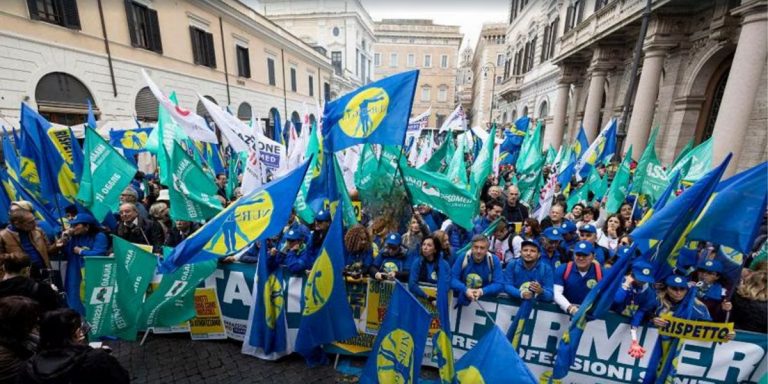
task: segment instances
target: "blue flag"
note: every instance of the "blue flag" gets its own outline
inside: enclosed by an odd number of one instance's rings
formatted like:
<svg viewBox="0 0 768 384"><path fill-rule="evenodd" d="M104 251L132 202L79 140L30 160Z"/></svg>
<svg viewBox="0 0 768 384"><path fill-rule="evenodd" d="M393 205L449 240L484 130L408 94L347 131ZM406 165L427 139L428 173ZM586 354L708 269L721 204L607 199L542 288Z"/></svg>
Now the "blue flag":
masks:
<svg viewBox="0 0 768 384"><path fill-rule="evenodd" d="M5 224L9 224L9 213L11 200L9 195L5 188L6 180L8 177L6 173L2 172L0 175L1 180L4 185L0 187L0 223Z"/></svg>
<svg viewBox="0 0 768 384"><path fill-rule="evenodd" d="M134 128L136 129L114 130L110 130L110 143L113 147L123 149L126 158L130 158L134 154L146 151L146 143L153 129L151 128Z"/></svg>
<svg viewBox="0 0 768 384"><path fill-rule="evenodd" d="M456 377L459 384L484 383L495 383L536 384L538 381L497 326L494 327L469 351L456 363Z"/></svg>
<svg viewBox="0 0 768 384"><path fill-rule="evenodd" d="M506 336L515 350L517 350L519 346L521 338L526 322L530 315L534 307L535 299L529 299L527 300L523 300L516 314L511 323Z"/></svg>
<svg viewBox="0 0 768 384"><path fill-rule="evenodd" d="M679 251L685 243L688 232L692 229L695 220L709 200L731 158L730 153L721 165L709 172L674 200L665 206L632 232L632 237L635 241L652 240L659 240L657 252L649 260L655 269L655 279L659 281L665 279L675 268Z"/></svg>
<svg viewBox="0 0 768 384"><path fill-rule="evenodd" d="M72 158L71 167L75 174L75 176L78 186L81 179L83 169L84 159L84 155L83 150L76 138L71 128L69 128L70 139L72 150Z"/></svg>
<svg viewBox="0 0 768 384"><path fill-rule="evenodd" d="M659 335L653 349L642 384L661 383L671 383L676 373L676 364L673 363L677 358L682 348L682 344L679 338L667 337ZM673 317L684 319L690 319L694 310L694 306L697 289L689 289L686 295L673 313Z"/></svg>
<svg viewBox="0 0 768 384"><path fill-rule="evenodd" d="M16 149L14 145L11 141L7 135L5 135L2 142L3 148L3 157L5 158L5 162L7 170L11 177L17 180L20 180L21 170L21 166Z"/></svg>
<svg viewBox="0 0 768 384"><path fill-rule="evenodd" d="M95 130L97 130L97 124L94 113L92 108L92 104L90 99L88 99L87 102L88 108L86 125Z"/></svg>
<svg viewBox="0 0 768 384"><path fill-rule="evenodd" d="M335 152L357 144L368 143L386 145L403 145L408 123L419 72L415 70L394 75L364 86L344 96L325 105L323 124L323 135L327 140L330 152Z"/></svg>
<svg viewBox="0 0 768 384"><path fill-rule="evenodd" d="M616 152L617 136L617 120L612 118L610 127L605 134L605 141L603 149L599 157L597 162L607 164L611 159Z"/></svg>
<svg viewBox="0 0 768 384"><path fill-rule="evenodd" d="M273 271L268 271L268 255L266 242L261 242L257 270L257 287L254 291L254 306L249 327L248 345L256 349L256 353L270 359L276 359L286 354L287 346L287 325L285 311L285 299L283 293L285 285L282 268L278 267Z"/></svg>
<svg viewBox="0 0 768 384"><path fill-rule="evenodd" d="M580 124L580 128L576 140L573 144L573 152L578 160L584 152L589 146L589 142L584 129L583 124Z"/></svg>
<svg viewBox="0 0 768 384"><path fill-rule="evenodd" d="M15 179L7 174L4 170L0 169L0 179L7 194L10 201L15 201L24 200L28 201L32 204L36 218L45 222L53 228L54 232L58 233L61 229L61 225L57 219L37 198Z"/></svg>
<svg viewBox="0 0 768 384"><path fill-rule="evenodd" d="M389 383L417 383L419 379L420 367L429 327L431 316L410 292L400 283L396 282L392 298L377 336L360 379L360 384Z"/></svg>
<svg viewBox="0 0 768 384"><path fill-rule="evenodd" d="M309 160L304 163L280 179L275 180L239 199L221 212L173 249L172 253L160 264L159 271L164 274L172 272L184 264L195 263L232 254L250 245L255 241L265 239L280 233L289 218L297 192L309 164Z"/></svg>
<svg viewBox="0 0 768 384"><path fill-rule="evenodd" d="M751 252L754 240L766 210L766 199L768 195L768 162L763 162L720 183L687 237L692 240L704 240L733 248L745 254Z"/></svg>
<svg viewBox="0 0 768 384"><path fill-rule="evenodd" d="M342 274L346 257L344 245L344 237L342 221L342 209L337 209L321 250L315 261L305 284L302 299L302 316L296 340L295 351L303 355L309 361L311 356L315 354L320 345L348 339L358 335L347 296L345 284Z"/></svg>

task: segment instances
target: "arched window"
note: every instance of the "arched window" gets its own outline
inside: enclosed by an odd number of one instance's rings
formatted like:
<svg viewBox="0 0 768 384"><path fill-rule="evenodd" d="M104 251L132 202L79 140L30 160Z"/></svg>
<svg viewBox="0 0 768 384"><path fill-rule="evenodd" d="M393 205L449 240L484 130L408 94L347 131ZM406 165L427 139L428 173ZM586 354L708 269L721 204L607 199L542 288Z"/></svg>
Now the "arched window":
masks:
<svg viewBox="0 0 768 384"><path fill-rule="evenodd" d="M61 72L52 72L42 77L38 83L35 90L35 99L37 103L39 113L52 122L70 126L80 124L85 121L88 109L88 101L90 100L93 105L94 113L98 115L98 109L94 103L92 95L81 81L71 75Z"/></svg>
<svg viewBox="0 0 768 384"><path fill-rule="evenodd" d="M280 114L277 108L271 108L269 112L269 120L267 125L265 135L270 138L279 142L281 141L276 137L276 125L280 124Z"/></svg>
<svg viewBox="0 0 768 384"><path fill-rule="evenodd" d="M238 106L237 116L240 120L249 121L252 117L252 108L250 104L246 102L242 102L244 103L241 103L239 107Z"/></svg>
<svg viewBox="0 0 768 384"><path fill-rule="evenodd" d="M309 120L311 125L315 124L317 122L316 118L314 114L310 114L309 116Z"/></svg>
<svg viewBox="0 0 768 384"><path fill-rule="evenodd" d="M700 115L695 136L695 143L699 144L709 139L712 135L721 104L725 88L732 63L732 55L723 61L711 76L706 90L704 103Z"/></svg>
<svg viewBox="0 0 768 384"><path fill-rule="evenodd" d="M302 127L302 120L298 112L297 111L293 111L291 115L291 124L295 127L297 135L298 134L300 134Z"/></svg>
<svg viewBox="0 0 768 384"><path fill-rule="evenodd" d="M528 107L526 106L524 106L522 112L521 117L526 116L528 116Z"/></svg>
<svg viewBox="0 0 768 384"><path fill-rule="evenodd" d="M136 118L145 122L154 122L158 120L158 111L159 103L149 88L150 87L143 87L137 94L135 100L135 104Z"/></svg>
<svg viewBox="0 0 768 384"><path fill-rule="evenodd" d="M547 101L543 101L539 108L539 118L541 119L545 119L548 115L548 105Z"/></svg>

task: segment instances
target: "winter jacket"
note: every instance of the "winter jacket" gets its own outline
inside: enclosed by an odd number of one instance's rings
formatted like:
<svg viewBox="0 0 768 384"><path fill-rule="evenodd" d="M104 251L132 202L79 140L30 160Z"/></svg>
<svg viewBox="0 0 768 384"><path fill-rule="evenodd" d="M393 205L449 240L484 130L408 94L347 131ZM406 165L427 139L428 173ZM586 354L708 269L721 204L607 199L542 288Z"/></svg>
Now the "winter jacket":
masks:
<svg viewBox="0 0 768 384"><path fill-rule="evenodd" d="M73 345L65 347L39 351L37 355L29 360L19 375L19 383L52 384L79 383L77 384L105 383L116 384L129 383L130 378L128 373L113 356L103 349L96 349L83 345Z"/></svg>

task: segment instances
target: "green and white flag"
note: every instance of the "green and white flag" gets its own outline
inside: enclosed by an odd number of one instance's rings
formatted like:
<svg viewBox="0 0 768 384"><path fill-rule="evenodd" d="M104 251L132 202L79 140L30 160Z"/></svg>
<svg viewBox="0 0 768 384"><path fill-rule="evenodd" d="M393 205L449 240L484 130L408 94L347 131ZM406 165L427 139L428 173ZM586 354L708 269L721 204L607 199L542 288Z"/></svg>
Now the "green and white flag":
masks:
<svg viewBox="0 0 768 384"><path fill-rule="evenodd" d="M556 164L558 153L551 144L550 144L547 151L546 156L545 164L548 165Z"/></svg>
<svg viewBox="0 0 768 384"><path fill-rule="evenodd" d="M467 174L467 169L464 158L465 142L461 140L446 170L446 178L456 185L467 187L468 183Z"/></svg>
<svg viewBox="0 0 768 384"><path fill-rule="evenodd" d="M309 167L305 175L294 202L294 209L297 215L303 222L308 223L314 222L314 213L307 203L307 197L312 180L320 175L321 170L320 165L322 155L317 133L317 126L313 124L309 137L307 147L305 153L305 158L311 158Z"/></svg>
<svg viewBox="0 0 768 384"><path fill-rule="evenodd" d="M696 182L710 170L712 165L712 157L713 139L709 137L709 139L697 146L679 159L678 163L668 172L673 175L675 171L682 169L684 163L690 158L690 168L687 173L683 174L683 182L687 184L691 184Z"/></svg>
<svg viewBox="0 0 768 384"><path fill-rule="evenodd" d="M217 260L209 260L202 262L190 264L185 264L172 273L163 275L162 279L158 287L149 297L143 305L138 324L140 328L159 327L171 327L187 321L196 316L194 300L194 295L197 285L213 273L217 266ZM164 248L164 253L169 253L170 248Z"/></svg>
<svg viewBox="0 0 768 384"><path fill-rule="evenodd" d="M479 197L486 180L493 169L493 161L494 143L496 135L496 127L494 123L491 129L487 139L480 150L478 155L471 167L470 182L470 190L475 197Z"/></svg>
<svg viewBox="0 0 768 384"><path fill-rule="evenodd" d="M84 257L85 267L85 299L84 304L86 311L86 319L91 326L91 331L89 335L90 340L96 340L102 336L108 336L113 334L113 312L112 308L115 297L115 284L117 272L117 266L115 258L109 257L94 256L92 257Z"/></svg>
<svg viewBox="0 0 768 384"><path fill-rule="evenodd" d="M593 193L595 201L601 201L605 195L608 190L608 178L607 174L601 177L596 167L592 167L585 182L588 191Z"/></svg>
<svg viewBox="0 0 768 384"><path fill-rule="evenodd" d="M216 196L217 191L215 184L208 175L183 149L178 143L174 142L170 161L172 182L169 189L170 203L170 217L174 220L180 220L198 222L214 217L223 209L221 203Z"/></svg>
<svg viewBox="0 0 768 384"><path fill-rule="evenodd" d="M86 128L86 135L84 152L88 157L83 166L82 176L78 193L76 198L88 209L98 221L102 221L110 211L116 212L119 206L119 197L122 192L130 183L137 171L136 167L117 152L109 143L99 136L97 132L90 128Z"/></svg>
<svg viewBox="0 0 768 384"><path fill-rule="evenodd" d="M457 185L448 179L444 175L413 168L401 161L400 167L408 194L413 204L426 204L448 216L454 223L468 230L473 228L472 220L476 214L479 206L476 198L462 185Z"/></svg>
<svg viewBox="0 0 768 384"><path fill-rule="evenodd" d="M455 152L452 135L447 135L444 141L432 155L426 163L419 167L419 169L431 172L438 172L442 173L447 167L450 160Z"/></svg>
<svg viewBox="0 0 768 384"><path fill-rule="evenodd" d="M526 136L521 147L520 155L517 161L516 165L518 181L517 185L521 193L520 200L533 210L538 202L539 193L545 181L544 180L542 170L545 162L545 158L542 154L541 149L542 142L541 133L541 122L539 120L533 134Z"/></svg>
<svg viewBox="0 0 768 384"><path fill-rule="evenodd" d="M619 167L608 191L608 199L606 203L606 210L609 215L617 212L625 200L628 193L629 182L630 178L630 166L629 164L632 158L632 147L631 145Z"/></svg>
<svg viewBox="0 0 768 384"><path fill-rule="evenodd" d="M658 132L658 126L651 133L648 144L640 158L635 172L632 193L645 196L646 202L652 206L661 195L669 183L668 176L672 174L665 171L657 157L655 149L655 143Z"/></svg>
<svg viewBox="0 0 768 384"><path fill-rule="evenodd" d="M145 294L153 278L157 263L157 257L151 253L151 246L134 244L116 236L112 236L115 261L117 265L115 284L116 290L116 298L113 302L112 308L113 324L113 334L125 340L135 340L138 330L138 322Z"/></svg>
<svg viewBox="0 0 768 384"><path fill-rule="evenodd" d="M672 164L671 169L676 168L682 159L686 158L686 156L694 147L694 139L690 139L686 144L679 154L675 159Z"/></svg>

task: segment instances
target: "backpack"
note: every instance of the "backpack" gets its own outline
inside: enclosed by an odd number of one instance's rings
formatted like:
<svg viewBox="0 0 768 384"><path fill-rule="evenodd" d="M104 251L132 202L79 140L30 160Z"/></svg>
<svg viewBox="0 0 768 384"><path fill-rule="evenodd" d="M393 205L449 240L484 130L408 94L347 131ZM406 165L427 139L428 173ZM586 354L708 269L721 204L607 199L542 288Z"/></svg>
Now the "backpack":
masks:
<svg viewBox="0 0 768 384"><path fill-rule="evenodd" d="M493 281L494 264L493 259L494 255L489 251L489 252L486 256L486 260L488 264L489 270L489 283ZM463 258L461 269L462 271L466 268L469 263L469 260L471 256L471 250L469 250L465 255L464 260Z"/></svg>
<svg viewBox="0 0 768 384"><path fill-rule="evenodd" d="M597 261L593 260L592 262L595 268L596 276L596 278L598 282L602 280L602 271L600 265ZM570 275L573 268L574 262L570 261L566 264L566 268L563 275L563 280L566 281Z"/></svg>

